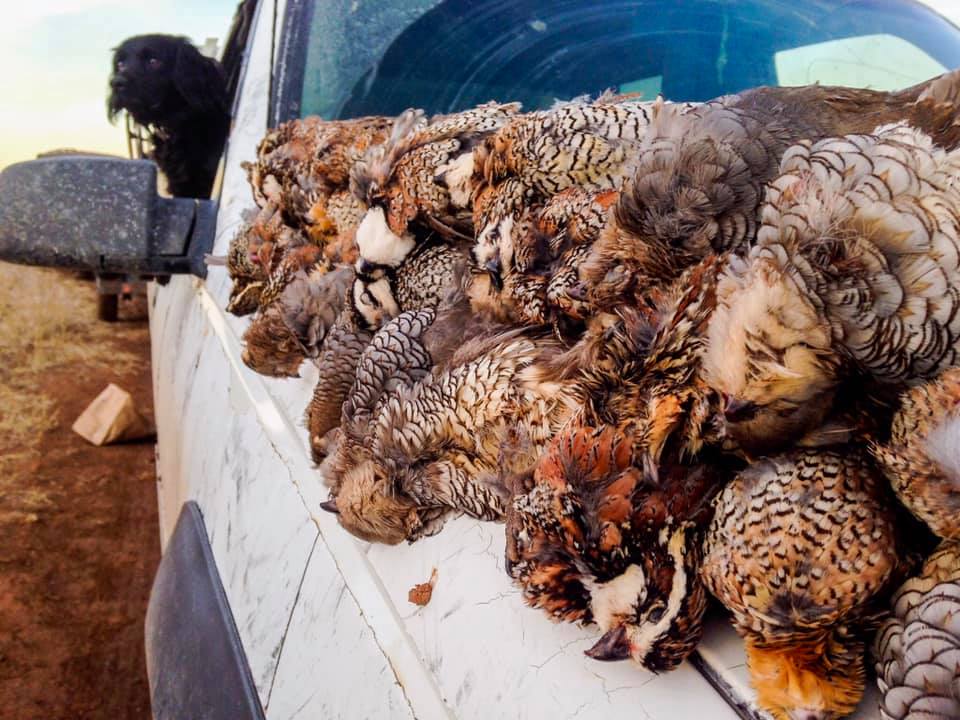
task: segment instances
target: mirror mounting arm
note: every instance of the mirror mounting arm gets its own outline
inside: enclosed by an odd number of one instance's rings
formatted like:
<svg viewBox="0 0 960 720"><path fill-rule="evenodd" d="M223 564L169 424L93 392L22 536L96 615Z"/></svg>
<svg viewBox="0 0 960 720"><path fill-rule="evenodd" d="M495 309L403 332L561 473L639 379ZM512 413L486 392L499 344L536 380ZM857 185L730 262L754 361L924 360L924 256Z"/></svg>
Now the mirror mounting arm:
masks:
<svg viewBox="0 0 960 720"><path fill-rule="evenodd" d="M206 277L205 255L211 252L215 235L218 204L211 200L184 198L159 198L153 232L153 246L155 251L150 260L156 267L154 274L191 274L201 277Z"/></svg>

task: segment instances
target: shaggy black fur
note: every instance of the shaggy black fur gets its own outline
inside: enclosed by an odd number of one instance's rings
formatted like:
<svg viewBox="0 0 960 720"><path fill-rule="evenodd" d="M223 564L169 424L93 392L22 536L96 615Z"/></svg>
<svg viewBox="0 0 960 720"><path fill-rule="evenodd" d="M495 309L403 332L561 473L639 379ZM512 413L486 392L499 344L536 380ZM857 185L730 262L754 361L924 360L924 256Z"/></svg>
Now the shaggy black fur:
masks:
<svg viewBox="0 0 960 720"><path fill-rule="evenodd" d="M157 34L130 37L114 50L107 115L113 121L121 110L126 110L136 122L148 129L153 150L151 156L166 177L171 195L185 197L206 197L210 194L230 123L230 109L225 80L219 62L202 55L185 37Z"/></svg>

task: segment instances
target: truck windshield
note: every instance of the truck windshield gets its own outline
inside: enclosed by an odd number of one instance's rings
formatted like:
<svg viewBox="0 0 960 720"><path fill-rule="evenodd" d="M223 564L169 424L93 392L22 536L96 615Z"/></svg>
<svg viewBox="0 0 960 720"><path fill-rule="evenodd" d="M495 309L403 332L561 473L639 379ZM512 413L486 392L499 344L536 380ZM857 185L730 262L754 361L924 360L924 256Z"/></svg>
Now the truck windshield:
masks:
<svg viewBox="0 0 960 720"><path fill-rule="evenodd" d="M521 101L527 110L546 107L559 100L609 89L639 93L651 99L661 92L670 100L701 100L759 85L833 84L896 90L960 65L960 30L929 9L911 0L372 0L314 0L305 6L302 87L292 89L290 116L315 114L328 118L398 113L409 107L422 107L430 113L457 111L488 100Z"/></svg>

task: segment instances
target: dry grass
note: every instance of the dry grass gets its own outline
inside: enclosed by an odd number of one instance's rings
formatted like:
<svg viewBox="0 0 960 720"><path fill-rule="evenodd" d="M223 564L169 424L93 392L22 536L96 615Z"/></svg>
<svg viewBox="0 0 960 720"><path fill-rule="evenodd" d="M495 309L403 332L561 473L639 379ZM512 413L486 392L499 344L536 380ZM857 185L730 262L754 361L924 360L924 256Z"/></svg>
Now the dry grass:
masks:
<svg viewBox="0 0 960 720"><path fill-rule="evenodd" d="M43 433L55 426L57 421L56 400L44 385L45 375L67 364L79 366L81 373L126 371L142 363L136 354L118 351L109 340L118 336L143 337L145 332L142 326L103 323L96 320L96 295L93 283L81 281L69 273L46 269L18 266L0 262L0 478L9 467L38 453Z"/></svg>

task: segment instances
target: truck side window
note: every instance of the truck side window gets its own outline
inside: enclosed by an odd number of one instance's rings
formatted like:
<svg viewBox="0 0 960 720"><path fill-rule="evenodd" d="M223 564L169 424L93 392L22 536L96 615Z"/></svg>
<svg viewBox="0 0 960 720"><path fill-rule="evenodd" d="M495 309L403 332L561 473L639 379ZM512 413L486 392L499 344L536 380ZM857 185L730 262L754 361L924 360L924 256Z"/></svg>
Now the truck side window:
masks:
<svg viewBox="0 0 960 720"><path fill-rule="evenodd" d="M948 69L921 49L904 39L888 34L875 34L807 45L776 53L774 58L778 85L795 86L817 83L853 87L865 87L886 91L899 90L944 72Z"/></svg>

